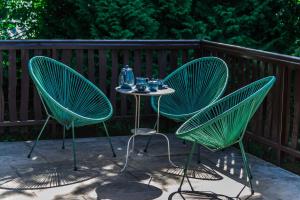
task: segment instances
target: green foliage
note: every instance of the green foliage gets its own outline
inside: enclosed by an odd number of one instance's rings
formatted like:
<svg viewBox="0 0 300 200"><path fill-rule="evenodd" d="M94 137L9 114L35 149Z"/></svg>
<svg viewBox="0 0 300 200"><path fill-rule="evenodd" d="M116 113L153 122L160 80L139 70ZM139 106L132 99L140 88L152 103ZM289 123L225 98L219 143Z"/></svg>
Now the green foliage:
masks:
<svg viewBox="0 0 300 200"><path fill-rule="evenodd" d="M42 15L39 30L39 34L38 38L57 39L87 39L91 37L90 30L90 22L92 22L94 18L91 12L87 11L86 13L82 12L83 9L73 0L45 0L45 8ZM89 5L87 0L86 5L82 4L81 6L87 6Z"/></svg>
<svg viewBox="0 0 300 200"><path fill-rule="evenodd" d="M155 13L154 18L159 24L159 32L156 38L161 39L176 39L189 38L193 37L191 30L191 23L192 19L191 12L192 0L144 0L148 4L152 4L155 9Z"/></svg>
<svg viewBox="0 0 300 200"><path fill-rule="evenodd" d="M143 1L137 0L117 0L113 1L109 0L99 0L95 2L96 14L95 22L91 26L91 34L93 38L109 39L112 38L116 39L120 39L127 38L125 39L142 38L149 39L156 38L158 27L158 23L153 19L154 9L152 5L146 5Z"/></svg>
<svg viewBox="0 0 300 200"><path fill-rule="evenodd" d="M47 38L76 38L105 39L134 39L138 38L151 39L156 38L158 24L152 17L154 11L153 7L146 4L139 0L114 0L116 1L108 0L63 0L65 1L56 0L53 4L53 0L47 0L46 13L43 17L44 24L41 30L40 37Z"/></svg>
<svg viewBox="0 0 300 200"><path fill-rule="evenodd" d="M222 3L216 3L216 1L207 1L201 0L195 2L193 6L192 16L194 16L194 19L198 19L198 23L207 24L206 29L202 31L201 35L205 35L210 40L256 48L266 50L290 54L294 54L296 44L292 47L290 46L300 39L300 5L294 0L254 0L232 1L222 1Z"/></svg>
<svg viewBox="0 0 300 200"><path fill-rule="evenodd" d="M0 39L14 39L33 38L37 37L39 29L40 17L44 8L44 0L8 0L4 1L0 1Z"/></svg>
<svg viewBox="0 0 300 200"><path fill-rule="evenodd" d="M25 31L24 38L42 38L51 39L55 38L66 39L186 39L205 39L254 48L299 56L300 48L300 0L244 0L240 1L226 0L153 0L7 0L0 3L1 23L0 37L4 39L9 37L8 31L17 28Z"/></svg>

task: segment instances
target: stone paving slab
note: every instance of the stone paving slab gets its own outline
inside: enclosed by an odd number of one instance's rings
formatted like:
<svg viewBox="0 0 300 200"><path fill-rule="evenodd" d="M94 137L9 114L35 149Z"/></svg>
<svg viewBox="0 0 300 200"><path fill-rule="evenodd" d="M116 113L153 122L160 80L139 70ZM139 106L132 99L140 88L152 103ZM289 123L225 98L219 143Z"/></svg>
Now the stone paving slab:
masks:
<svg viewBox="0 0 300 200"><path fill-rule="evenodd" d="M88 138L76 139L79 170L73 172L72 147L71 140L67 138L65 150L61 149L61 140L40 141L30 159L26 158L33 141L19 142L6 142L0 143L0 199L41 199L58 200L67 199L90 200L97 199L126 200L171 199L175 200L183 198L176 192L180 183L186 157L190 149L190 145L176 139L173 134L168 135L171 144L172 160L178 167L171 166L168 161L165 139L158 136L153 137L147 153L142 152L148 137L141 137L136 139L135 149L129 160L129 165L126 171L120 174L120 170L125 162L126 146L129 137L125 136L112 138L117 155L116 159L112 155L111 150L106 138ZM201 164L196 163L196 156L194 157L191 168L188 172L192 186L200 193L195 194L181 193L185 199L262 199L266 200L287 199L300 199L300 177L296 175L250 155L250 163L254 178L255 195L251 196L243 168L242 159L238 150L233 148L217 153L213 153L202 147L201 151ZM182 190L190 190L189 186L186 180Z"/></svg>

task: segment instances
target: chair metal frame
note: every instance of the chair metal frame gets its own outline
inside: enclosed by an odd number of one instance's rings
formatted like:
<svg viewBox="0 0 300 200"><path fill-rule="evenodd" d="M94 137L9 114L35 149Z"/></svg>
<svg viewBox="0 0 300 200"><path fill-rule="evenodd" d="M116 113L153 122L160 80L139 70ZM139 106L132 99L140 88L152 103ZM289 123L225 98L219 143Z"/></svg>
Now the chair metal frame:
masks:
<svg viewBox="0 0 300 200"><path fill-rule="evenodd" d="M105 121L109 119L112 115L113 111L112 106L107 97L102 93L100 89L95 86L95 85L80 74L68 66L51 58L43 56L36 56L31 58L29 62L29 73L35 85L39 95L47 116L46 120L35 141L27 157L30 158L32 153L34 150L50 118L54 119L63 126L63 136L62 149L65 149L65 140L66 130L71 129L72 133L72 144L73 154L74 170L77 170L76 148L75 137L75 127L88 125L93 124L102 123L112 151L113 156L116 157L113 145L106 126ZM88 85L105 101L108 107L109 112L105 116L98 118L94 118L83 116L75 112L70 109L66 108L58 102L44 89L32 68L37 62L39 66L43 64L43 62L48 62L57 66L63 67L61 69L67 70L79 80ZM59 119L52 114L51 113L51 107L47 106L47 103L45 102L45 98L53 103L52 106L58 107L59 111L67 115L71 120L65 122ZM76 125L78 119L82 119L83 120Z"/></svg>
<svg viewBox="0 0 300 200"><path fill-rule="evenodd" d="M250 188L253 195L254 191L252 181L253 177L251 172L246 154L242 141L244 135L248 124L254 114L275 82L275 76L268 76L270 77L263 78L243 87L211 104L192 117L183 124L181 126L176 132L176 136L181 139L190 141L193 145L185 163L184 172L178 191L180 193L185 178L186 177L193 192L194 190L187 175L187 171L194 153L196 144L200 144L213 152L227 148L238 142L242 156L244 168L249 181Z"/></svg>
<svg viewBox="0 0 300 200"><path fill-rule="evenodd" d="M157 97L151 97L151 106L156 112L160 112L161 115L167 118L174 120L178 122L184 122L191 117L208 105L214 102L220 98L224 92L226 88L228 80L229 74L228 68L226 63L221 59L217 57L202 57L193 60L183 65L175 70L166 77L164 78L163 82L176 90L175 94L169 96L162 100L161 104L161 108L162 109L158 110L157 101ZM185 113L176 114L169 112L164 109L164 102L169 103L168 100L171 99L178 98L178 93L181 98L186 98L186 104L181 106ZM148 140L144 149L144 152L147 152L148 147L151 141L151 136ZM203 98L207 98L208 95L209 99L205 99L205 104L201 103L196 106L195 105L197 101L201 102ZM168 106L168 107L176 110L181 109L176 106ZM187 111L185 108L190 106L195 106L190 108L191 112L186 113ZM200 146L198 149L198 162L200 162ZM217 89L208 89L205 87L209 86L216 87L217 84ZM199 93L200 94L189 93L188 89L191 90ZM194 104L188 105L191 100Z"/></svg>

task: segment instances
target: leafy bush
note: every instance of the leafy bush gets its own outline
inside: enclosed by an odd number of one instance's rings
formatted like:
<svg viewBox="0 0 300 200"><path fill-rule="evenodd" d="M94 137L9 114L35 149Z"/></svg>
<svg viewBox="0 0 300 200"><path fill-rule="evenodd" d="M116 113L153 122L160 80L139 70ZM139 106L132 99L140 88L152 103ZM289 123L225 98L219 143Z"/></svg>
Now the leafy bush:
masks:
<svg viewBox="0 0 300 200"><path fill-rule="evenodd" d="M282 53L299 56L300 26L300 0L245 0L239 1L227 0L223 1L217 0L208 1L204 0L8 0L0 2L1 24L0 22L0 35L1 39L18 38L55 39L205 39Z"/></svg>

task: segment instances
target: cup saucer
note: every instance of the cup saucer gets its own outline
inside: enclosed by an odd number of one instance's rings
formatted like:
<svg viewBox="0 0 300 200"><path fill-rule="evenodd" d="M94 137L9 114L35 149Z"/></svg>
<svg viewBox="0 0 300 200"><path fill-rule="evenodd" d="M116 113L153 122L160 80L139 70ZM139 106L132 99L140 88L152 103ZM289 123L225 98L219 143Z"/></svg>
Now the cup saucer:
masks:
<svg viewBox="0 0 300 200"><path fill-rule="evenodd" d="M161 85L160 87L159 85L159 90L168 89L168 85Z"/></svg>
<svg viewBox="0 0 300 200"><path fill-rule="evenodd" d="M119 89L128 90L132 90L132 87L129 85L123 85L119 86L121 88Z"/></svg>
<svg viewBox="0 0 300 200"><path fill-rule="evenodd" d="M144 90L139 90L135 89L135 92L138 93L149 93L152 92L148 89Z"/></svg>

